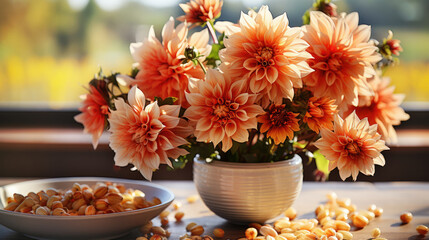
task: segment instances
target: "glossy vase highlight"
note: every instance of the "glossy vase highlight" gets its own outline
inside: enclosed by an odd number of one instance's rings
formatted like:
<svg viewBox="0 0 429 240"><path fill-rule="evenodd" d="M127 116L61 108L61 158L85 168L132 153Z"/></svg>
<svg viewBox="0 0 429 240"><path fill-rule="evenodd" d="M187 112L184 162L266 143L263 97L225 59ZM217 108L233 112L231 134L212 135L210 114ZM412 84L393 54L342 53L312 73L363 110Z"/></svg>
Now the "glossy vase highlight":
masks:
<svg viewBox="0 0 429 240"><path fill-rule="evenodd" d="M262 223L278 216L291 206L299 194L301 190L303 178L302 167L302 160L300 156L296 155L291 159L272 163L237 163L218 161L207 163L201 160L195 160L193 166L194 178L194 182L203 201L209 209L219 216L232 222L239 223L244 223L257 222Z"/></svg>

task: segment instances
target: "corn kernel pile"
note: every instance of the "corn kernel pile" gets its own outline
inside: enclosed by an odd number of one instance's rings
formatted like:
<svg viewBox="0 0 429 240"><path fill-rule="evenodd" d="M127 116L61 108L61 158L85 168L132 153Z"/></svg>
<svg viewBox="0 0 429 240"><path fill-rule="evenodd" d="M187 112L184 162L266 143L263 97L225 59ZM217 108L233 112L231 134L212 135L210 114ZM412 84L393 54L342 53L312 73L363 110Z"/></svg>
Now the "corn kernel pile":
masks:
<svg viewBox="0 0 429 240"><path fill-rule="evenodd" d="M360 229L364 228L375 218L380 217L383 213L383 209L373 205L369 206L367 210L358 210L355 204L352 203L350 199L339 199L335 193L331 193L327 195L327 203L318 206L315 211L316 218L310 219L296 219L297 215L297 211L293 208L287 209L284 213L285 216L275 221L272 225L268 224L262 225L258 223L251 223L244 233L244 237L237 240L323 240L344 240L353 239L353 234L350 229ZM186 226L186 234L179 238L182 240L203 240L222 239L225 235L224 230L219 228L213 230L212 236L204 235L204 228L196 223L192 222ZM145 236L137 238L136 240L167 240L170 233L161 227L153 227L151 222L141 229ZM387 240L382 235L380 228L376 227L371 230L367 239L378 240ZM403 224L409 223L412 219L412 214L407 212L401 215L400 219ZM428 233L428 228L423 225L418 225L416 231L423 236ZM165 211L160 214L161 224L168 217L169 211ZM176 216L176 221L181 221L184 214L183 212L177 212L175 216L180 215L179 220ZM173 204L174 210L178 210L179 206Z"/></svg>
<svg viewBox="0 0 429 240"><path fill-rule="evenodd" d="M133 210L150 207L161 203L160 199L155 197L150 202L145 198L145 194L139 190L135 190L130 188L126 189L124 185L110 182L99 182L92 188L85 184L74 183L70 190L59 190L52 188L37 193L33 192L28 193L26 196L16 193L12 197L8 197L5 210L40 215L70 216L103 214L128 211Z"/></svg>

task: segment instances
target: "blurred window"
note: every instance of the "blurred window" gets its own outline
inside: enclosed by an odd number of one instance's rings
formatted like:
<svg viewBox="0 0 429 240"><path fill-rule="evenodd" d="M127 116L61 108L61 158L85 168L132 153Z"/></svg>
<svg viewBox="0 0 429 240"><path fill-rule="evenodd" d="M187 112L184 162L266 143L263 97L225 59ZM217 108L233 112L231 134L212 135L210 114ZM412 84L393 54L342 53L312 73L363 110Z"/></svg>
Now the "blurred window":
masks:
<svg viewBox="0 0 429 240"><path fill-rule="evenodd" d="M132 63L132 58L129 52L129 44L146 36L150 25L154 25L159 38L162 27L169 17L183 15L178 5L180 0L38 0L1 0L0 5L0 105L17 108L40 107L59 109L66 108L77 108L80 103L79 96L84 93L89 80L102 67L104 72L119 71L128 74ZM347 1L335 1L339 9L347 11L359 11L360 23L372 25L373 37L380 40L387 36L388 29L393 30L395 38L400 39L404 50L400 57L402 64L387 71L398 92L406 93L406 102L429 102L429 17L429 1L423 0L404 1L400 0L349 0ZM301 25L301 15L312 5L313 0L224 0L224 6L220 20L238 21L240 11L246 11L255 5L268 4L275 17L286 11L292 27Z"/></svg>

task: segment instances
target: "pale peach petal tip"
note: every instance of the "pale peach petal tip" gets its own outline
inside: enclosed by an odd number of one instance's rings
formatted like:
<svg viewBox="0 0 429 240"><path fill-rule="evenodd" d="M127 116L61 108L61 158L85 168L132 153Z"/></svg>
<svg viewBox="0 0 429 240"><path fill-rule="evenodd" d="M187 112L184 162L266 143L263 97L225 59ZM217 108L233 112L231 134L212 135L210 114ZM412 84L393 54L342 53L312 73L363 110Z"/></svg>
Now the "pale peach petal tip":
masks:
<svg viewBox="0 0 429 240"><path fill-rule="evenodd" d="M131 88L128 96L129 105L121 98L115 101L116 111L112 111L109 119L110 127L110 147L114 150L115 154L114 158L116 165L121 166L132 164L137 168L146 179L151 180L152 176L152 172L158 168L160 164L166 164L171 166L171 162L169 158L178 158L177 153L184 154L188 153L183 149L177 147L187 143L182 132L183 124L178 117L179 111L177 111L178 106L165 106L159 107L156 101L146 105L145 95L135 86Z"/></svg>
<svg viewBox="0 0 429 240"><path fill-rule="evenodd" d="M356 113L353 112L343 120L342 118L337 115L334 120L334 130L330 131L326 129L321 129L321 137L314 145L319 148L321 153L329 160L329 169L332 170L338 168L342 181L351 176L355 182L359 172L360 172L366 175L373 175L375 170L374 164L384 166L384 158L381 153L381 151L389 149L376 131L376 125L372 125L370 126L367 119L360 120Z"/></svg>

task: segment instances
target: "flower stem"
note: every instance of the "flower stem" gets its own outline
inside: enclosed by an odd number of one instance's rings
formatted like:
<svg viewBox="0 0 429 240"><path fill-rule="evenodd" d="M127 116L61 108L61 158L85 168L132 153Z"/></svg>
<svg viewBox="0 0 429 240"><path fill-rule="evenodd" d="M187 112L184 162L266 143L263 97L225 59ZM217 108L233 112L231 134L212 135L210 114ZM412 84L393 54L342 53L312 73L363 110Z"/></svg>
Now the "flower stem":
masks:
<svg viewBox="0 0 429 240"><path fill-rule="evenodd" d="M198 64L201 68L203 70L204 74L207 74L207 71L205 67L201 62L200 60L196 59L196 60Z"/></svg>
<svg viewBox="0 0 429 240"><path fill-rule="evenodd" d="M214 43L214 44L218 44L218 42L216 34L213 26L211 21L207 21L207 24L206 24L211 36Z"/></svg>

